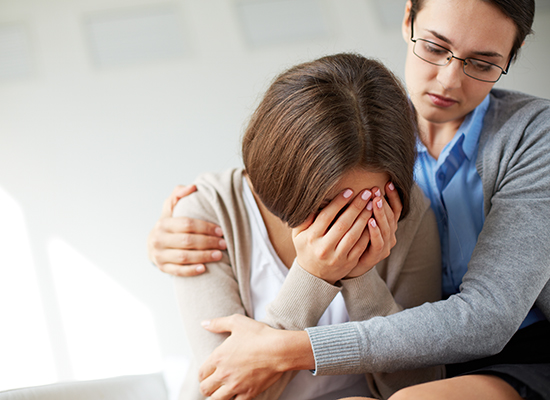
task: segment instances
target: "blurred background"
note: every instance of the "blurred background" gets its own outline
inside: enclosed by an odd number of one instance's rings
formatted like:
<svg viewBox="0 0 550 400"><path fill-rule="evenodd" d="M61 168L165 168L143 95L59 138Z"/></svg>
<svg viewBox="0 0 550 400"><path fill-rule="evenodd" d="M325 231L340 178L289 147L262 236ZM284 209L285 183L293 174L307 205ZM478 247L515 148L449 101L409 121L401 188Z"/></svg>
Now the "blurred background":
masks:
<svg viewBox="0 0 550 400"><path fill-rule="evenodd" d="M199 173L240 166L239 141L245 123L273 76L294 64L334 52L353 51L380 59L401 78L406 47L400 29L405 0L0 0L0 390L77 379L91 379L164 370L176 382L184 371L189 350L174 301L170 277L159 272L146 260L146 237L160 213L162 203L177 183L191 183ZM550 98L550 0L537 0L535 35L529 38L518 61L496 86L515 89Z"/></svg>

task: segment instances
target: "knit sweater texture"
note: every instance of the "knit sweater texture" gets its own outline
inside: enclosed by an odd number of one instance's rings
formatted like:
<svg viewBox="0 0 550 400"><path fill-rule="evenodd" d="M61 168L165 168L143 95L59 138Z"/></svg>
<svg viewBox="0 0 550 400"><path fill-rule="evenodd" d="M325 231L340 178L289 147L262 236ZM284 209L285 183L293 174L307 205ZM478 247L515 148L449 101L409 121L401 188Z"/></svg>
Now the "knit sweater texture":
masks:
<svg viewBox="0 0 550 400"><path fill-rule="evenodd" d="M307 329L315 356L317 374L329 374L383 372L434 365L462 362L498 353L515 333L532 306L536 304L548 320L550 313L550 101L516 92L492 89L490 106L484 119L476 164L483 186L485 222L458 294L438 302L425 304L387 317L376 317L366 321Z"/></svg>
<svg viewBox="0 0 550 400"><path fill-rule="evenodd" d="M397 243L389 257L363 276L341 281L334 286L310 274L294 262L276 299L268 306L265 322L276 328L297 330L316 325L322 314L338 293L342 291L350 319L358 321L381 315L387 315L428 302L440 300L440 250L435 217L420 189L415 185L411 195L411 213L400 222L396 233ZM174 278L175 288L183 323L193 354L193 361L182 389L181 400L203 399L198 390L198 368L212 352L228 336L207 332L199 324L203 320L240 313L254 318L250 290L250 277L251 233L247 210L243 201L242 190L243 170L236 169L217 174L204 174L195 181L198 191L180 200L174 211L174 216L185 216L210 221L221 226L228 246L221 261L208 264L207 272L194 278ZM380 398L386 398L401 387L443 377L442 366L387 374L368 374L366 378L372 394ZM265 392L256 399L277 399L296 372L290 371ZM351 347L348 342L343 348Z"/></svg>

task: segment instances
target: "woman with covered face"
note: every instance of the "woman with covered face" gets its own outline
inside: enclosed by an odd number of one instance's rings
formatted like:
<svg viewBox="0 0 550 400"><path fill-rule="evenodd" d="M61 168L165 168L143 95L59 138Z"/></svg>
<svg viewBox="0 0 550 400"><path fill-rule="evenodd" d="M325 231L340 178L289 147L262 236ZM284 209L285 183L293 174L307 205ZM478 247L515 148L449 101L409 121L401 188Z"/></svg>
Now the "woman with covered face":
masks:
<svg viewBox="0 0 550 400"><path fill-rule="evenodd" d="M198 387L198 367L227 336L206 332L200 324L203 319L239 314L263 321L274 327L298 330L311 326L333 324L390 314L440 298L440 254L435 218L427 200L413 180L416 141L414 117L404 90L398 80L378 62L354 54L337 54L293 67L276 78L253 115L242 140L242 153L245 168L203 175L196 181L197 191L179 201L173 215L204 219L222 226L228 247L221 261L209 265L208 272L194 279L176 278L175 285L183 321L193 352L195 365L190 369L181 397L186 400L203 398ZM347 374L335 376L314 376L306 371L284 373L259 399L321 399L363 394L432 380L442 376L442 367L435 367L384 375ZM397 221L388 201L400 211L401 221ZM287 282L309 282L302 287L286 286Z"/></svg>
<svg viewBox="0 0 550 400"><path fill-rule="evenodd" d="M237 332L234 324L239 318L212 321L209 330L232 331L232 342L220 347L201 370L202 385L207 393L215 394L222 387L238 387L232 394L244 393L243 386L260 392L267 385L261 381L273 371L292 369L312 369L318 375L355 372L384 373L402 369L445 364L449 379L417 386L398 392L395 396L433 398L550 398L550 348L548 344L550 307L550 241L550 103L546 100L515 92L493 88L495 82L508 72L532 26L535 5L533 0L409 0L406 5L402 28L404 40L408 43L405 75L410 101L417 116L419 140L415 174L416 181L430 200L437 219L442 253L442 288L444 299L386 317L325 327L312 327L303 332L275 331L247 320L247 332ZM231 346L237 346L241 337L248 345L240 358L224 359ZM247 358L256 360L257 379L248 379L252 374L241 368ZM258 345L268 347L278 343L277 351L264 355ZM199 233L213 231L210 225ZM154 236L165 231L156 229ZM239 394L236 399L250 398ZM209 261L206 257L195 261Z"/></svg>

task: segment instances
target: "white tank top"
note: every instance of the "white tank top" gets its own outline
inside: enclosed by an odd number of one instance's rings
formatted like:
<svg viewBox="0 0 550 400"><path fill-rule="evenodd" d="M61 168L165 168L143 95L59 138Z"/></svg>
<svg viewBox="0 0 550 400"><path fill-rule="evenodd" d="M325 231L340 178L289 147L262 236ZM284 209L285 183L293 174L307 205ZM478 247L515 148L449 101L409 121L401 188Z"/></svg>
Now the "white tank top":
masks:
<svg viewBox="0 0 550 400"><path fill-rule="evenodd" d="M250 280L251 296L255 319L260 320L264 318L266 313L266 306L274 300L280 290L289 271L275 251L269 239L266 227L252 193L245 178L243 178L243 197L250 221L252 238L251 247L251 265ZM364 375L314 376L310 371L300 371L292 381L287 386L279 399L283 400L331 400L337 398L360 395L365 396L370 395ZM347 322L349 318L342 295L339 292L320 319L318 325L326 325Z"/></svg>

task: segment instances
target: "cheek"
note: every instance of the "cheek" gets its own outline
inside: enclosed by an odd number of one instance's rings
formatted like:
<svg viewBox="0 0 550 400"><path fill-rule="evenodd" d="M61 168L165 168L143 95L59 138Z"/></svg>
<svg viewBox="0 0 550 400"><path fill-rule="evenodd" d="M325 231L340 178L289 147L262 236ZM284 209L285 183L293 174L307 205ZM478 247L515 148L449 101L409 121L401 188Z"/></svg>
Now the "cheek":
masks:
<svg viewBox="0 0 550 400"><path fill-rule="evenodd" d="M405 76L406 84L409 94L413 95L418 92L425 90L430 81L435 79L437 75L436 67L430 65L413 55L407 58L405 68Z"/></svg>

